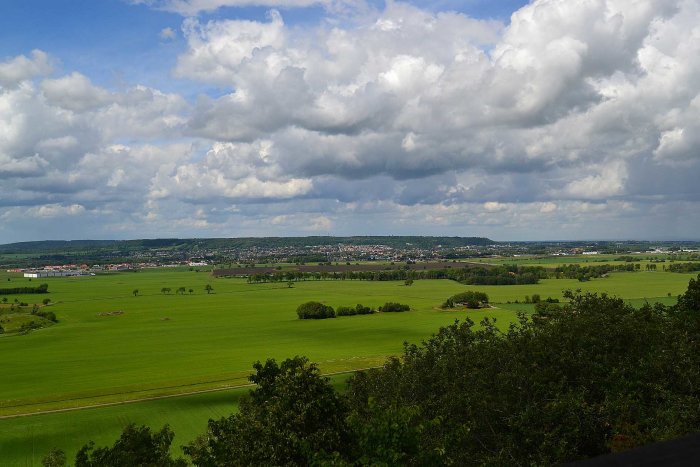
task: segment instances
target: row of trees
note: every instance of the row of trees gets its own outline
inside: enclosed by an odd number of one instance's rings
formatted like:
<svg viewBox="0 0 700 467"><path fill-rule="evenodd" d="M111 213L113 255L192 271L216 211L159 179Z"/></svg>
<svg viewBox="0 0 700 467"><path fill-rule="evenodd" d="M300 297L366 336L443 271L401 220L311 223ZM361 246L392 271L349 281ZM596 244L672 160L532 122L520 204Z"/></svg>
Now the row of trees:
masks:
<svg viewBox="0 0 700 467"><path fill-rule="evenodd" d="M672 272L683 273L688 273L700 271L700 262L688 262L686 263L673 263L668 265L668 270Z"/></svg>
<svg viewBox="0 0 700 467"><path fill-rule="evenodd" d="M192 288L181 287L177 288L175 293L179 295L185 295L186 293L193 294L195 290ZM169 294L172 292L172 288L168 287L164 287L159 291L163 294ZM208 294L212 293L214 289L210 284L206 284L204 288L207 293ZM137 297L140 293L140 289L133 289L132 294Z"/></svg>
<svg viewBox="0 0 700 467"><path fill-rule="evenodd" d="M48 284L42 284L36 287L22 287L4 288L0 288L0 295L25 294L43 294L48 293Z"/></svg>
<svg viewBox="0 0 700 467"><path fill-rule="evenodd" d="M354 307L341 306L334 310L331 306L315 301L311 301L299 305L297 309L297 314L300 319L321 319L334 318L337 316L343 316L364 315L373 314L377 312L402 312L411 310L409 305L391 302L388 302L378 308L378 310L359 304Z"/></svg>
<svg viewBox="0 0 700 467"><path fill-rule="evenodd" d="M700 275L672 307L646 304L639 310L606 295L568 293L570 301L549 313L538 313L503 330L487 318L478 327L469 319L444 328L421 345L406 344L401 358L390 358L382 368L356 373L343 394L334 391L328 378L321 376L318 368L303 357L255 364L251 382L257 385L241 403L239 412L208 423L206 432L183 448L195 466L276 465L554 465L678 437L700 430ZM90 443L79 451L75 466L184 465L185 459L173 459L168 452L173 436L167 427L158 432L130 426L112 447L95 449ZM47 461L62 461L60 451L53 451Z"/></svg>
<svg viewBox="0 0 700 467"><path fill-rule="evenodd" d="M251 274L248 278L249 283L285 282L292 281L321 280L353 280L376 281L403 281L407 285L412 285L414 280L423 279L448 279L470 285L505 285L536 284L540 279L548 277L545 269L540 267L522 267L508 265L488 268L482 267L469 267L442 269L424 270L399 269L395 270L371 271L304 272L300 271L282 271L265 273Z"/></svg>

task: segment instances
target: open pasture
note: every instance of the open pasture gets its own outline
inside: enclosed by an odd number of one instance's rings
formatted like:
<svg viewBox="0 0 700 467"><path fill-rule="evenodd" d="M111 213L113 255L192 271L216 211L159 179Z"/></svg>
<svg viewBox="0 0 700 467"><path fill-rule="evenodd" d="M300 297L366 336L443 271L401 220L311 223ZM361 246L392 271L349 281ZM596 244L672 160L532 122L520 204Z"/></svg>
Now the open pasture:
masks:
<svg viewBox="0 0 700 467"><path fill-rule="evenodd" d="M388 355L400 354L403 341L418 342L444 325L468 316L477 322L486 316L494 316L503 327L515 319L516 311L528 311L532 306L507 302L523 301L526 295L559 298L565 288L618 295L640 306L645 300L672 303L695 275L660 272L615 273L606 278L583 282L566 279L549 279L535 285L505 286L465 286L449 280L421 280L408 287L401 282L331 281L300 281L290 288L285 284L247 284L244 279L215 279L207 273L178 268L71 278L33 279L49 284L49 294L16 296L19 300L35 303L48 296L54 304L49 307L59 317L59 324L21 336L0 336L3 377L0 381L0 416L68 407L75 407L245 384L253 362L270 357L281 359L301 353L319 364L323 372L344 371L381 364ZM131 421L157 427L169 422L177 434L177 447L204 430L207 418L221 416L234 409L237 391L225 391L101 408L0 420L0 456L7 465L37 465L42 455L55 444L72 452L92 437L102 445L116 438L122 426ZM298 304L313 299L335 306L361 304L377 307L390 300L410 304L412 312L343 317L327 320L298 320L295 311ZM436 309L447 297L468 289L486 292L497 309L443 312ZM29 280L10 274L12 285L24 285ZM214 289L209 295L204 288L208 283ZM185 294L175 293L182 286Z"/></svg>
<svg viewBox="0 0 700 467"><path fill-rule="evenodd" d="M166 270L149 270L141 272L67 278L46 278L53 304L49 308L58 315L59 324L21 336L3 336L0 341L4 377L0 383L0 415L121 400L245 383L253 361L269 357L284 358L302 354L319 363L324 372L340 371L377 365L388 355L400 352L403 340L418 341L444 325L464 316L464 312L449 313L433 310L447 297L466 288L452 281L419 281L409 288L398 282L355 282L303 281L290 288L285 284L249 285L244 280L214 279L206 273ZM320 300L333 306L362 304L377 307L388 301L407 303L415 309L409 313L346 317L323 321L299 321L295 312L297 305L308 300ZM505 323L514 317L510 311L489 310L471 313L477 321L487 314L498 316ZM17 297L32 303L45 295ZM214 288L210 295L204 290L207 283ZM186 294L174 293L180 287L185 287ZM171 288L171 293L161 293L162 288ZM12 283L21 283L27 279L13 279Z"/></svg>

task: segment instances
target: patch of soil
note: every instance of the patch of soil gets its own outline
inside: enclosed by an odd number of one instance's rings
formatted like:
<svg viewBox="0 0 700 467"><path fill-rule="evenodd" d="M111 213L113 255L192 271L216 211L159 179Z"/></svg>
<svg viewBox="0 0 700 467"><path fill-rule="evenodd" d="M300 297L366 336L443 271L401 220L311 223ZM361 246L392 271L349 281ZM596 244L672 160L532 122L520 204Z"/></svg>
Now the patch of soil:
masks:
<svg viewBox="0 0 700 467"><path fill-rule="evenodd" d="M98 316L118 316L123 314L124 312L121 310L115 310L117 311L104 312L98 313Z"/></svg>

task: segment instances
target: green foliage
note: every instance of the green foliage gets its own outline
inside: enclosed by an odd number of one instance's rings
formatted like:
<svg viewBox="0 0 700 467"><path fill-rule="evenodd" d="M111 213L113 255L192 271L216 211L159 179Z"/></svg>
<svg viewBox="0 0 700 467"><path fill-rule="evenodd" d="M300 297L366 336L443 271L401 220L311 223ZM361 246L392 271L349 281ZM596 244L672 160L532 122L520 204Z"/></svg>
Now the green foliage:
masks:
<svg viewBox="0 0 700 467"><path fill-rule="evenodd" d="M489 304L489 298L486 293L475 291L467 291L451 296L443 303L442 308L453 308L458 305L463 305L471 309L477 309Z"/></svg>
<svg viewBox="0 0 700 467"><path fill-rule="evenodd" d="M321 376L315 364L310 364L306 358L297 357L283 361L279 366L275 360L267 360L264 365L258 362L254 365L256 372L249 380L258 386L251 391L249 397L241 401L240 412L219 420L210 420L207 432L183 449L191 457L194 464L199 466L260 465L308 465L313 458L323 458L334 452L345 452L348 446L347 426L345 421L348 409L342 397L335 392L328 379Z"/></svg>
<svg viewBox="0 0 700 467"><path fill-rule="evenodd" d="M353 307L341 306L336 309L336 316L343 316L364 315L373 314L377 311L369 307L361 304L357 304L353 309Z"/></svg>
<svg viewBox="0 0 700 467"><path fill-rule="evenodd" d="M402 312L410 310L410 305L393 302L387 302L378 308L378 311L383 313L392 312Z"/></svg>
<svg viewBox="0 0 700 467"><path fill-rule="evenodd" d="M0 289L0 295L23 294L41 294L48 293L48 284L42 284L36 287L24 287L4 288Z"/></svg>
<svg viewBox="0 0 700 467"><path fill-rule="evenodd" d="M332 307L315 301L309 301L298 306L297 311L299 319L320 319L335 318L335 313Z"/></svg>
<svg viewBox="0 0 700 467"><path fill-rule="evenodd" d="M45 311L39 310L34 313L34 314L50 321L55 322L53 323L58 322L57 318L54 312L52 311Z"/></svg>
<svg viewBox="0 0 700 467"><path fill-rule="evenodd" d="M685 273L690 273L700 271L700 262L688 262L686 263L673 263L669 264L668 269L670 272Z"/></svg>
<svg viewBox="0 0 700 467"><path fill-rule="evenodd" d="M468 320L442 329L422 346L407 345L402 360L390 360L382 369L370 371L352 378L349 392L350 404L367 419L378 411L390 412L396 407L420 407L420 419L414 423L440 422L421 432L418 438L419 452L443 452L442 462L458 465L552 465L684 435L700 430L700 354L696 337L700 330L700 319L688 319L689 313L700 314L700 281L693 281L675 309L648 305L637 311L620 300L603 295L572 293L569 304L563 307L545 301L538 304L549 312L530 320L523 319L504 333L487 319L477 328ZM400 462L420 465L421 460L414 453Z"/></svg>
<svg viewBox="0 0 700 467"><path fill-rule="evenodd" d="M42 460L42 467L65 467L67 459L65 452L57 448L53 448Z"/></svg>
<svg viewBox="0 0 700 467"><path fill-rule="evenodd" d="M95 448L93 443L91 442L81 448L76 455L75 467L187 467L185 459L173 459L169 452L174 434L167 425L157 432L152 432L150 428L145 426L136 427L133 423L125 427L120 437L111 448L107 447Z"/></svg>

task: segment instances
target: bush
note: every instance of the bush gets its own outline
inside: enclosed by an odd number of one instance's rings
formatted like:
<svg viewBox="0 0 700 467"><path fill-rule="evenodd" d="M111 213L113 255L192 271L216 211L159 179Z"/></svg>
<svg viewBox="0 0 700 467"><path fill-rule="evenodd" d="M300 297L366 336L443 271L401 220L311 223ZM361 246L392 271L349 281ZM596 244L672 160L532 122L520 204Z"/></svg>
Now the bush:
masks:
<svg viewBox="0 0 700 467"><path fill-rule="evenodd" d="M383 312L400 312L409 311L410 307L409 305L391 302L386 302L383 306L379 307L378 311Z"/></svg>
<svg viewBox="0 0 700 467"><path fill-rule="evenodd" d="M345 306L338 307L336 310L336 316L344 316L363 315L372 314L376 312L376 310L358 303L354 308Z"/></svg>
<svg viewBox="0 0 700 467"><path fill-rule="evenodd" d="M339 316L349 316L357 314L354 308L345 306L341 306L336 309L336 315Z"/></svg>
<svg viewBox="0 0 700 467"><path fill-rule="evenodd" d="M38 311L34 314L43 318L53 322L57 322L58 321L56 316L54 312L52 311Z"/></svg>
<svg viewBox="0 0 700 467"><path fill-rule="evenodd" d="M331 306L325 305L319 302L311 301L301 304L297 309L297 313L300 319L318 319L335 318L335 314L334 310Z"/></svg>
<svg viewBox="0 0 700 467"><path fill-rule="evenodd" d="M355 310L356 314L361 315L373 314L377 311L369 307L361 305L362 304L357 304L355 308Z"/></svg>

